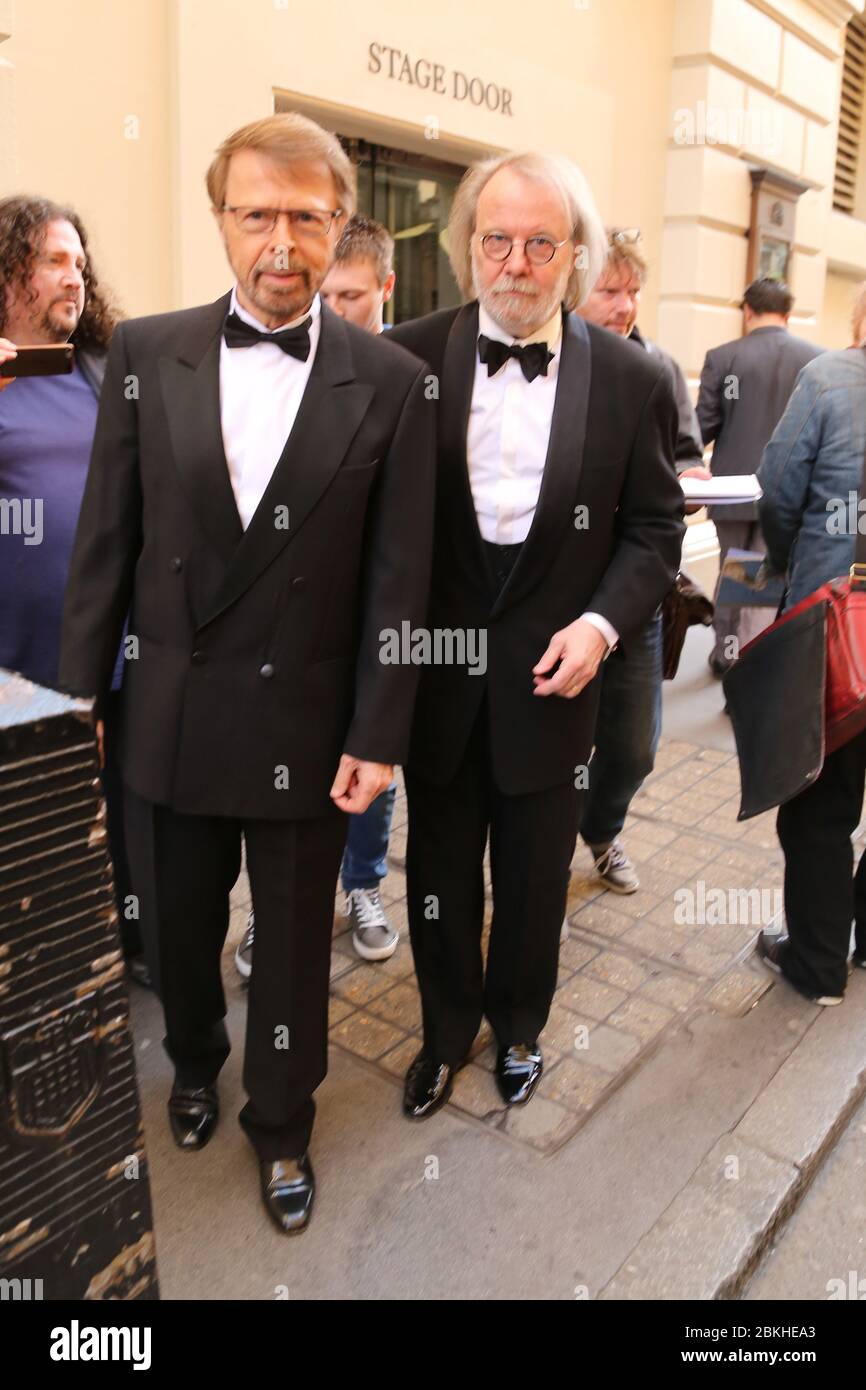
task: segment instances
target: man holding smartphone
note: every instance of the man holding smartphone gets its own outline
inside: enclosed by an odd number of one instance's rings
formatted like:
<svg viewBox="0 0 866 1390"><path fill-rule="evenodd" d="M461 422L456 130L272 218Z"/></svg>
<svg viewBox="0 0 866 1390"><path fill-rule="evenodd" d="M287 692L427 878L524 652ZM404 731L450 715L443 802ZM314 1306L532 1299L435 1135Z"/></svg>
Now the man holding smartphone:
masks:
<svg viewBox="0 0 866 1390"><path fill-rule="evenodd" d="M48 688L57 685L63 598L87 474L108 345L118 317L98 280L88 253L86 230L75 212L44 198L12 197L0 200L0 481L0 665ZM134 979L149 985L137 923L122 911L130 890L126 861L120 782L116 764L114 731L122 662L118 657L105 712L107 729L103 781L124 953Z"/></svg>

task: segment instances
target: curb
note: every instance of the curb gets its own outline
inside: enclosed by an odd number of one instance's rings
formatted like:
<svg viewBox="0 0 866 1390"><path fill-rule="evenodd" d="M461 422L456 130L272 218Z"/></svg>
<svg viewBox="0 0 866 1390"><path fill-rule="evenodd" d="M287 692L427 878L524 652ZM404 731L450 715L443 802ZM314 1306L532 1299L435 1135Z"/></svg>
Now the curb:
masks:
<svg viewBox="0 0 866 1390"><path fill-rule="evenodd" d="M866 972L854 972L841 1008L821 1010L794 1050L734 1126L717 1141L665 1211L642 1238L598 1296L606 1300L722 1300L738 1298L772 1240L800 1204L814 1178L866 1094L866 1043L859 1049L854 1040L866 1038Z"/></svg>

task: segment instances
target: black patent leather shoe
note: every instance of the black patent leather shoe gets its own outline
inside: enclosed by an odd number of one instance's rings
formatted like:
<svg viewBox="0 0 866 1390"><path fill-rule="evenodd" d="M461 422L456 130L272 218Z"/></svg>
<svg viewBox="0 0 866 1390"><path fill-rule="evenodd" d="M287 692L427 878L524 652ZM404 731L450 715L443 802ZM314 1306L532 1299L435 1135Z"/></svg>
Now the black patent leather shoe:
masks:
<svg viewBox="0 0 866 1390"><path fill-rule="evenodd" d="M309 1222L315 1194L315 1179L309 1157L305 1154L299 1157L272 1161L260 1160L261 1189L265 1208L274 1223L283 1234L294 1234L303 1231Z"/></svg>
<svg viewBox="0 0 866 1390"><path fill-rule="evenodd" d="M174 1083L168 1103L168 1113L172 1134L178 1147L185 1150L195 1150L203 1148L210 1138L216 1126L219 1114L219 1105L216 1087L186 1088Z"/></svg>
<svg viewBox="0 0 866 1390"><path fill-rule="evenodd" d="M415 1120L423 1119L434 1113L446 1103L451 1093L455 1069L446 1063L430 1059L422 1052L415 1057L405 1077L403 1103L403 1112L406 1117Z"/></svg>
<svg viewBox="0 0 866 1390"><path fill-rule="evenodd" d="M537 1042L527 1044L516 1044L498 1049L495 1068L496 1081L503 1100L509 1105L524 1104L531 1098L541 1077L543 1069L543 1058Z"/></svg>

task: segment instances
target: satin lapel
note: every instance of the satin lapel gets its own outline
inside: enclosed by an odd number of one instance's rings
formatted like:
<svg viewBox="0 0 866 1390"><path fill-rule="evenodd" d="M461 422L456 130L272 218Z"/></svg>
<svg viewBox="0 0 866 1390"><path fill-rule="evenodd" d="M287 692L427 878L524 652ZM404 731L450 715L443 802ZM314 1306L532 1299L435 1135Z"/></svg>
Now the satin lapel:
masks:
<svg viewBox="0 0 866 1390"><path fill-rule="evenodd" d="M348 335L341 318L323 305L320 338L313 367L292 429L261 501L234 552L227 573L203 620L209 623L245 592L297 533L336 474L374 396L374 386L356 382ZM287 518L287 525L277 525L277 517Z"/></svg>
<svg viewBox="0 0 866 1390"><path fill-rule="evenodd" d="M464 559L485 592L490 586L470 482L467 454L467 432L475 378L478 332L478 304L464 305L455 318L447 340L440 391L439 430L439 448L443 513L456 531L455 553Z"/></svg>
<svg viewBox="0 0 866 1390"><path fill-rule="evenodd" d="M158 369L173 454L182 485L198 522L224 561L229 562L243 533L232 490L221 434L219 375L221 332L231 295L226 295L212 305L202 308L186 327L175 355L159 358Z"/></svg>
<svg viewBox="0 0 866 1390"><path fill-rule="evenodd" d="M538 501L529 532L512 571L494 606L491 617L523 598L542 577L549 565L563 531L574 521L574 507L584 450L591 369L591 352L588 332L582 319L574 313L564 313L562 345L550 435Z"/></svg>

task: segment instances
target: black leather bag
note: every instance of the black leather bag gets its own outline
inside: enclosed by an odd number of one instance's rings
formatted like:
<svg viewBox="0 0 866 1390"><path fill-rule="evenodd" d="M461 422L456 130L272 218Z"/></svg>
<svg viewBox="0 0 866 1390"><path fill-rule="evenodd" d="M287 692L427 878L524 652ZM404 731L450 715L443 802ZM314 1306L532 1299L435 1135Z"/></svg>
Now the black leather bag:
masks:
<svg viewBox="0 0 866 1390"><path fill-rule="evenodd" d="M724 677L723 685L734 731L741 776L741 802L737 819L744 820L786 802L810 785L820 773L825 755L825 685L827 630L826 604L815 604L779 626L767 630L744 648L741 657Z"/></svg>
<svg viewBox="0 0 866 1390"><path fill-rule="evenodd" d="M672 680L676 676L688 626L696 624L710 625L713 621L714 605L702 588L685 571L679 570L675 583L662 602L663 648L663 679Z"/></svg>

